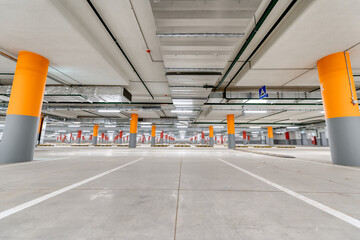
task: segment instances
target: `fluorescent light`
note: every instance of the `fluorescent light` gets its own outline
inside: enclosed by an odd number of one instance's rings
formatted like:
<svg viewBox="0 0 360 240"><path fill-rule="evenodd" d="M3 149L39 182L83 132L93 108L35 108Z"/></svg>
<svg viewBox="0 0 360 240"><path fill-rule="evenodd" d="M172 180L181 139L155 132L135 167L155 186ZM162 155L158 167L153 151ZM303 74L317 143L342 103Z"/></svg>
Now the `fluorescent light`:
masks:
<svg viewBox="0 0 360 240"><path fill-rule="evenodd" d="M68 125L68 127L80 127L80 125Z"/></svg>
<svg viewBox="0 0 360 240"><path fill-rule="evenodd" d="M177 128L188 128L188 126L177 126Z"/></svg>
<svg viewBox="0 0 360 240"><path fill-rule="evenodd" d="M58 130L59 134L60 133L68 132L66 130Z"/></svg>
<svg viewBox="0 0 360 240"><path fill-rule="evenodd" d="M324 114L325 112L326 111L322 111L320 112Z"/></svg>
<svg viewBox="0 0 360 240"><path fill-rule="evenodd" d="M111 130L107 130L107 133L113 133L115 132Z"/></svg>
<svg viewBox="0 0 360 240"><path fill-rule="evenodd" d="M153 126L149 125L142 125L141 128L151 128Z"/></svg>
<svg viewBox="0 0 360 240"><path fill-rule="evenodd" d="M296 129L300 127L294 126L290 126L292 127L287 127L285 128L292 129Z"/></svg>
<svg viewBox="0 0 360 240"><path fill-rule="evenodd" d="M248 128L256 129L260 129L262 127L256 126L252 126Z"/></svg>
<svg viewBox="0 0 360 240"><path fill-rule="evenodd" d="M250 132L253 134L259 134L259 132Z"/></svg>
<svg viewBox="0 0 360 240"><path fill-rule="evenodd" d="M91 132L88 130L83 130L82 132L87 133Z"/></svg>
<svg viewBox="0 0 360 240"><path fill-rule="evenodd" d="M120 111L121 110L111 109L99 109L98 112L107 113L119 113Z"/></svg>
<svg viewBox="0 0 360 240"><path fill-rule="evenodd" d="M172 99L174 105L191 105L193 104L193 100L181 99Z"/></svg>
<svg viewBox="0 0 360 240"><path fill-rule="evenodd" d="M260 99L259 100L255 99L251 99L245 102L248 103L266 103L269 101Z"/></svg>
<svg viewBox="0 0 360 240"><path fill-rule="evenodd" d="M190 90L190 92L194 91L198 91L195 89L171 89L171 91L184 92L189 92Z"/></svg>
<svg viewBox="0 0 360 240"><path fill-rule="evenodd" d="M237 38L245 36L244 35L244 33L156 33L156 36L160 38L177 38L186 37L184 38L193 37L233 37Z"/></svg>
<svg viewBox="0 0 360 240"><path fill-rule="evenodd" d="M110 128L115 128L117 126L115 125L106 125L103 127Z"/></svg>
<svg viewBox="0 0 360 240"><path fill-rule="evenodd" d="M225 127L223 126L215 126L217 125L213 126L213 128L219 129L223 129Z"/></svg>
<svg viewBox="0 0 360 240"><path fill-rule="evenodd" d="M267 113L267 111L261 110L244 110L244 113Z"/></svg>
<svg viewBox="0 0 360 240"><path fill-rule="evenodd" d="M194 111L190 110L171 110L172 113L191 113Z"/></svg>

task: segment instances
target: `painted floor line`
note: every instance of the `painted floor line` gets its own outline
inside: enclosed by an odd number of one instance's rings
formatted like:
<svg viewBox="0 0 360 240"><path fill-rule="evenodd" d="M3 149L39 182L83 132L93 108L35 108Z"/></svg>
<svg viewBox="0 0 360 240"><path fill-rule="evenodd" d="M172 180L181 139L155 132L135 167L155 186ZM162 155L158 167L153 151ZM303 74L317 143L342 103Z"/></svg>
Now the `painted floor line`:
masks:
<svg viewBox="0 0 360 240"><path fill-rule="evenodd" d="M111 173L127 166L137 162L143 159L144 158L140 158L120 166L94 176L81 181L66 187L50 193L43 196L27 202L7 210L0 212L0 220L16 213L33 206L42 202L49 199L61 194L78 187L87 183L91 181L95 180Z"/></svg>
<svg viewBox="0 0 360 240"><path fill-rule="evenodd" d="M288 194L304 202L325 212L358 228L360 228L360 222L359 220L345 214L329 207L316 201L311 199L291 190L280 185L270 181L262 177L257 175L237 166L226 161L222 159L218 158L218 160L228 165L261 181Z"/></svg>

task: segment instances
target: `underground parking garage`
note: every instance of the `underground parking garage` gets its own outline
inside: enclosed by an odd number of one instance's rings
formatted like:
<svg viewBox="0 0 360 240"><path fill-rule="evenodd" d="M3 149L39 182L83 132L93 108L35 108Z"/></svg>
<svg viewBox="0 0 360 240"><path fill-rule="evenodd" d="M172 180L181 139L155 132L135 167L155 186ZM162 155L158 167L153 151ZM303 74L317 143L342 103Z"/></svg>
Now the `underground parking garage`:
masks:
<svg viewBox="0 0 360 240"><path fill-rule="evenodd" d="M360 90L360 2L356 0L128 0L121 1L78 0L3 0L0 6L0 239L217 239L360 239L360 211L358 207L360 192L360 113L357 95Z"/></svg>

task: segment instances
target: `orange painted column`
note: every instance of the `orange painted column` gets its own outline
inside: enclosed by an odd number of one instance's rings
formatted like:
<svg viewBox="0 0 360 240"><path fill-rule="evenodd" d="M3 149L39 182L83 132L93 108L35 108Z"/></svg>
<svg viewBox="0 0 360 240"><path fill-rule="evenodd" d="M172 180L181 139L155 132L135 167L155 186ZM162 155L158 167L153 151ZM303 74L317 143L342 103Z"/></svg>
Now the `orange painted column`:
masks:
<svg viewBox="0 0 360 240"><path fill-rule="evenodd" d="M93 130L92 145L97 145L98 137L98 133L99 125L95 124Z"/></svg>
<svg viewBox="0 0 360 240"><path fill-rule="evenodd" d="M228 148L231 149L235 149L235 127L234 118L234 114L228 114L227 117L227 121L228 139Z"/></svg>
<svg viewBox="0 0 360 240"><path fill-rule="evenodd" d="M31 161L33 157L40 115L41 113L43 98L45 87L49 63L49 60L37 54L26 51L21 51L19 53L9 101L5 123L4 131L0 148L1 155L0 159L0 163L9 163Z"/></svg>
<svg viewBox="0 0 360 240"><path fill-rule="evenodd" d="M138 114L133 113L131 114L130 125L130 135L129 148L136 148L137 142L137 130L138 118Z"/></svg>
<svg viewBox="0 0 360 240"><path fill-rule="evenodd" d="M270 146L274 146L273 132L273 128L271 127L267 127L268 135L268 145Z"/></svg>
<svg viewBox="0 0 360 240"><path fill-rule="evenodd" d="M360 143L359 139L360 133L360 115L358 103L349 54L346 52L339 52L327 56L319 60L317 63L318 72L326 122L329 138L331 155L333 163L337 164L353 166L360 166Z"/></svg>
<svg viewBox="0 0 360 240"><path fill-rule="evenodd" d="M209 143L212 147L214 144L214 137L213 126L209 126Z"/></svg>
<svg viewBox="0 0 360 240"><path fill-rule="evenodd" d="M156 132L156 125L152 125L151 132L151 146L155 146L155 142Z"/></svg>

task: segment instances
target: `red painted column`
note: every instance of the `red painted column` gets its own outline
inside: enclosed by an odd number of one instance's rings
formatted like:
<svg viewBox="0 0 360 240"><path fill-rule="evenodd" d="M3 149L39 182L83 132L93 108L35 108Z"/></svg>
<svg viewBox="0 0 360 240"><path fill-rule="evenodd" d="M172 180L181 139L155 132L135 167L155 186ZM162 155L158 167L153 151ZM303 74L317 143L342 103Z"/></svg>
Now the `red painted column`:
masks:
<svg viewBox="0 0 360 240"><path fill-rule="evenodd" d="M285 134L286 144L289 145L290 143L290 137L289 132L285 132Z"/></svg>

